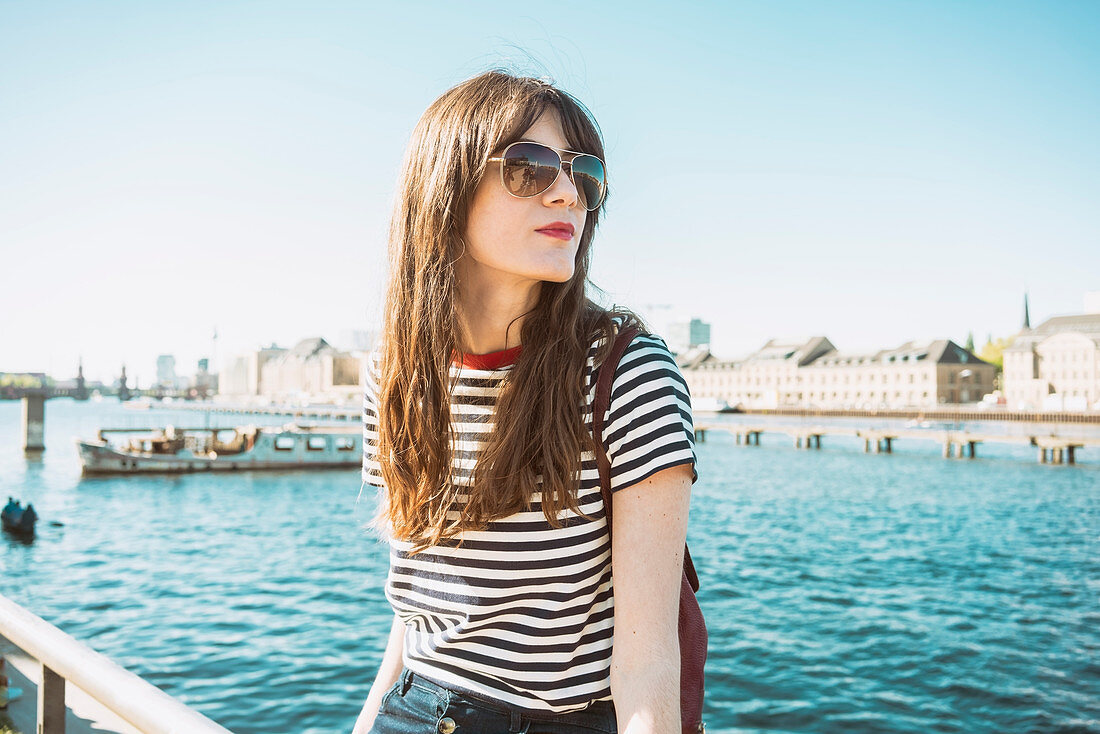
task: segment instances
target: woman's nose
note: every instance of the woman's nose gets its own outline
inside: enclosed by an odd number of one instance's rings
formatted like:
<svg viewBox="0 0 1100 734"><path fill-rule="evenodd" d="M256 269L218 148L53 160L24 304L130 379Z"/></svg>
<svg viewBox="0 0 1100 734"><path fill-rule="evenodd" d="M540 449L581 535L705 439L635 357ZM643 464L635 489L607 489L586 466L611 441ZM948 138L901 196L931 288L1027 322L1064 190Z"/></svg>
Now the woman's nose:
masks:
<svg viewBox="0 0 1100 734"><path fill-rule="evenodd" d="M570 207L576 206L579 201L579 195L572 179L572 172L570 163L563 161L561 168L554 182L544 194L544 203L551 205L563 203Z"/></svg>

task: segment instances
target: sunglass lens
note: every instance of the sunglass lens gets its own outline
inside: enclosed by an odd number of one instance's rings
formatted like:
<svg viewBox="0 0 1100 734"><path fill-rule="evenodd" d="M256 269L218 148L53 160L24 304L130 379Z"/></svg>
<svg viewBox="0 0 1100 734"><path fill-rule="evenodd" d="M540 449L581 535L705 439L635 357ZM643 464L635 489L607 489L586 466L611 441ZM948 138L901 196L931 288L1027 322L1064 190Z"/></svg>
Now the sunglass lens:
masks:
<svg viewBox="0 0 1100 734"><path fill-rule="evenodd" d="M571 163L574 184L577 188L580 203L590 212L598 209L603 199L605 187L605 173L603 164L600 159L590 155L582 154L574 157Z"/></svg>
<svg viewBox="0 0 1100 734"><path fill-rule="evenodd" d="M560 169L560 160L554 151L544 146L532 143L517 143L510 146L505 152L503 166L503 178L506 189L515 196L524 197L534 196L544 191L552 185Z"/></svg>

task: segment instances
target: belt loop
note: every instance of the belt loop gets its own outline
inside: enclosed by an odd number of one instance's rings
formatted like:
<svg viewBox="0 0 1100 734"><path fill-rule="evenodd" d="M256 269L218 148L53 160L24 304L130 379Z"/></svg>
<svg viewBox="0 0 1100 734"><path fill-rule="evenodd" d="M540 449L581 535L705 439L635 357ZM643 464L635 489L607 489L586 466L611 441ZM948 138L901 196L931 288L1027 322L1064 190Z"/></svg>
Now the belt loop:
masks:
<svg viewBox="0 0 1100 734"><path fill-rule="evenodd" d="M403 697L407 694L408 690L411 685L412 671L407 668L405 668L401 676L401 696Z"/></svg>
<svg viewBox="0 0 1100 734"><path fill-rule="evenodd" d="M513 708L509 708L509 734L526 734L527 730L530 726L530 721L523 725L521 714L519 710Z"/></svg>

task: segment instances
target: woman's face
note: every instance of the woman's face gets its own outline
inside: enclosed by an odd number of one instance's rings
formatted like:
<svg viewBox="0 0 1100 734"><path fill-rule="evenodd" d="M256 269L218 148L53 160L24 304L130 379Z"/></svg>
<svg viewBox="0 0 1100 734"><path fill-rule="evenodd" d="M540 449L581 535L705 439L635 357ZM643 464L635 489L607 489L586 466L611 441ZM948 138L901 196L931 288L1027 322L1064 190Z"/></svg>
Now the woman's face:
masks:
<svg viewBox="0 0 1100 734"><path fill-rule="evenodd" d="M475 192L469 213L465 235L466 250L461 259L463 275L485 285L496 282L521 284L525 281L566 282L574 275L575 259L587 212L580 204L577 192L569 176L561 173L546 192L529 198L517 198L506 192L502 184L498 162L491 162ZM569 149L556 112L547 109L521 137L526 140L542 143L558 149Z"/></svg>

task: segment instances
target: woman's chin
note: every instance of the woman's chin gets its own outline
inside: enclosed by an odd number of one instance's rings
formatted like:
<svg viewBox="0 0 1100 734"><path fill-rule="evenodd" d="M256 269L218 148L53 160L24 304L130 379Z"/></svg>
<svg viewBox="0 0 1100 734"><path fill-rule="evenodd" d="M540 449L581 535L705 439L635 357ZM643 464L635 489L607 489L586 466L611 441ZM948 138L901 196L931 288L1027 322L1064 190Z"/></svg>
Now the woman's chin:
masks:
<svg viewBox="0 0 1100 734"><path fill-rule="evenodd" d="M547 273L541 280L548 282L562 283L567 282L572 279L574 273L573 269L568 271L559 271L551 273Z"/></svg>

